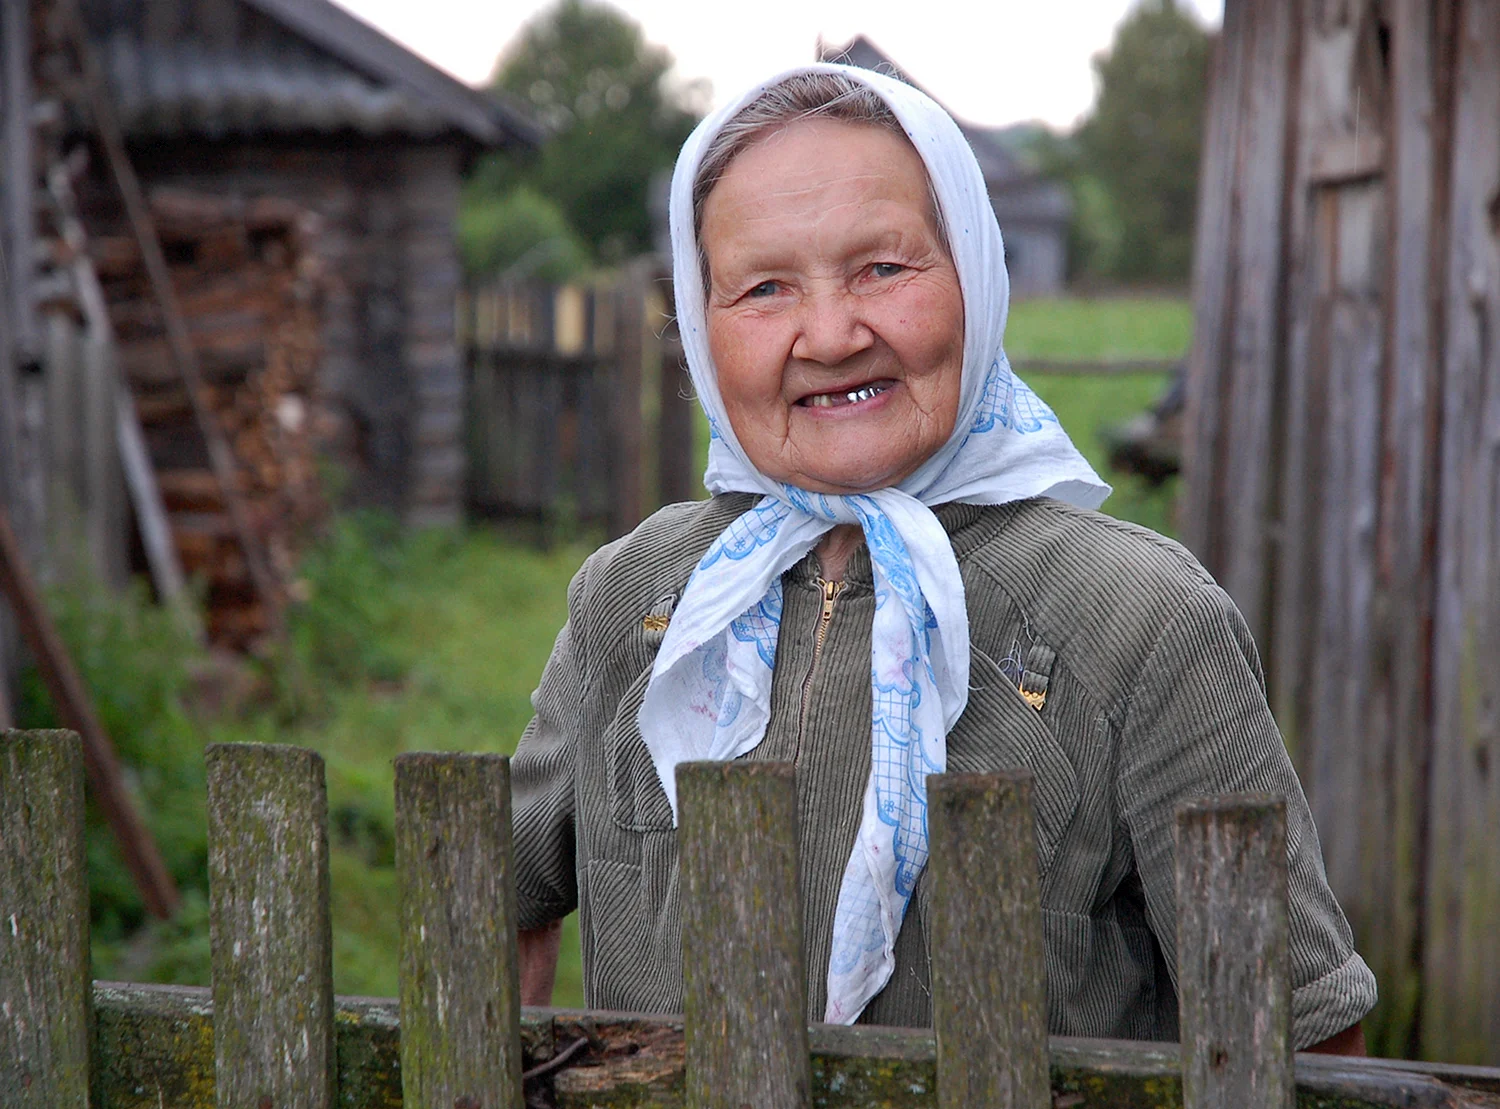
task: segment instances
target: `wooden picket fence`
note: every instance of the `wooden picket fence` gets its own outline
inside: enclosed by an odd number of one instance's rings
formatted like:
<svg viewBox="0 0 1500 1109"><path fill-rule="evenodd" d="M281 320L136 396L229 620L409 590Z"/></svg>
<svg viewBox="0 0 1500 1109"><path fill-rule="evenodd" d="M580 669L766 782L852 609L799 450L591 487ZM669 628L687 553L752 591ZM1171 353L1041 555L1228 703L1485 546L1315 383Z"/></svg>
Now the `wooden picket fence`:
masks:
<svg viewBox="0 0 1500 1109"><path fill-rule="evenodd" d="M658 506L702 495L694 445L695 407L663 280L646 270L625 270L612 285L594 287L498 282L467 289L458 303L459 342L468 376L466 422L469 506L481 515L532 518L549 527L563 522L603 526L610 536L625 534Z"/></svg>
<svg viewBox="0 0 1500 1109"><path fill-rule="evenodd" d="M685 1014L680 1018L520 1009L508 760L496 755L410 754L396 759L396 855L401 933L399 1002L333 997L326 801L322 760L310 751L271 745L219 745L207 749L212 990L91 983L83 827L83 750L72 732L0 733L0 1106L211 1107L240 1109L618 1107L1081 1107L1500 1106L1500 1071L1293 1055L1290 1049L1285 823L1281 802L1249 795L1187 803L1178 814L1179 966L1183 1045L1048 1039L1030 774L947 775L930 779L933 1030L806 1025L793 767L774 763L693 763L678 770Z"/></svg>

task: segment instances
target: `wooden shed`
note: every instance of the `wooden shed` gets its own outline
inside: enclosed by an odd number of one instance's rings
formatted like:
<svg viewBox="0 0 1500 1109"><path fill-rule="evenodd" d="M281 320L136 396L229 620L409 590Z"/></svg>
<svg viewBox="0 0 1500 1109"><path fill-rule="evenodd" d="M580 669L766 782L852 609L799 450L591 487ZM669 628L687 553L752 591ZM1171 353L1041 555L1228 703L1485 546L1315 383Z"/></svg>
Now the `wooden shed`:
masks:
<svg viewBox="0 0 1500 1109"><path fill-rule="evenodd" d="M1186 539L1245 611L1265 658L1270 695L1317 816L1331 882L1380 981L1381 1003L1369 1028L1374 1046L1393 1054L1500 1063L1500 408L1500 4L1472 0L1227 0L1209 112L1200 192L1182 523Z"/></svg>
<svg viewBox="0 0 1500 1109"><path fill-rule="evenodd" d="M82 0L86 19L110 83L138 172L147 188L167 186L247 201L268 195L295 202L318 216L317 255L327 278L318 382L333 423L329 448L348 478L347 497L355 503L385 505L416 523L453 522L463 506L462 373L454 336L454 305L460 274L453 229L462 171L480 150L537 141L533 126L493 96L464 86L326 0Z"/></svg>
<svg viewBox="0 0 1500 1109"><path fill-rule="evenodd" d="M287 540L305 521L320 469L345 504L387 506L412 524L454 522L463 507L465 377L454 335L459 268L453 230L462 171L483 150L538 140L535 127L501 101L460 84L325 0L6 0L0 20L0 251L0 491L33 566L47 577L73 544L58 531L77 523L98 576L119 581L131 562L132 510L145 540L139 504L126 502L116 422L135 425L171 534L185 570L209 575L210 629L217 641L243 644L271 627L294 561ZM173 314L202 375L185 375L174 352ZM139 198L135 215L119 175L123 164ZM163 282L150 277L152 249L163 252Z"/></svg>

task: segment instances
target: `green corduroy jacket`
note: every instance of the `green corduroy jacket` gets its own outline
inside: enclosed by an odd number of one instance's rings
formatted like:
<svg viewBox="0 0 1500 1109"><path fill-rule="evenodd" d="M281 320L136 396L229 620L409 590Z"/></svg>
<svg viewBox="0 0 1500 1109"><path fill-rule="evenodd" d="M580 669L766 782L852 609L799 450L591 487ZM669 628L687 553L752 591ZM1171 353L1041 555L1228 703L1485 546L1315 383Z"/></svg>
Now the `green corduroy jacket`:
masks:
<svg viewBox="0 0 1500 1109"><path fill-rule="evenodd" d="M1181 546L1145 529L1044 498L1001 506L944 505L937 509L961 569L971 627L971 692L966 710L947 738L948 769L959 773L1025 767L1033 771L1050 1024L1056 1034L1159 1040L1177 1039L1173 807L1189 797L1253 789L1287 800L1294 1039L1299 1049L1347 1028L1373 1007L1377 988L1329 886L1309 809L1266 702L1260 664L1246 625L1226 594ZM579 908L587 1003L596 1008L664 1013L681 1011L680 898L673 818L635 721L663 629L696 563L716 536L756 499L726 495L668 507L590 557L569 588L569 615L533 699L535 713L512 762L520 927L535 929ZM809 1020L822 1020L835 900L853 845L871 762L869 660L874 599L868 555L862 546L851 560L815 657L825 593L812 555L788 571L767 733L748 758L796 762ZM860 1020L893 1025L929 1025L928 889L923 875L898 938L896 972Z"/></svg>

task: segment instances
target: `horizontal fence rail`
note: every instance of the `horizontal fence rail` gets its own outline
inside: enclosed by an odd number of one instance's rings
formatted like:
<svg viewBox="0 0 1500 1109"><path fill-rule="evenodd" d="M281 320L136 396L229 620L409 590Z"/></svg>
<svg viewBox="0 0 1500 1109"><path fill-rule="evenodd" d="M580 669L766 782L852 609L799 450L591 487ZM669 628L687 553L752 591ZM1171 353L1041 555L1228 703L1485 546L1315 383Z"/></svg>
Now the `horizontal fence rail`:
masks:
<svg viewBox="0 0 1500 1109"><path fill-rule="evenodd" d="M1013 369L1024 378L1033 375L1086 376L1115 376L1141 374L1173 374L1181 368L1183 359L1115 359L1093 360L1054 359L1017 357L1012 359Z"/></svg>
<svg viewBox="0 0 1500 1109"><path fill-rule="evenodd" d="M1030 775L1026 771L931 778L935 1031L805 1024L794 771L784 764L687 764L680 772L686 1018L520 1009L507 759L484 755L406 755L397 761L397 871L402 932L400 1001L333 998L329 970L326 804L321 760L311 752L276 746L222 745L209 748L212 990L89 983L80 749L72 732L0 732L0 1012L0 1106L264 1109L315 1106L505 1109L535 1106L918 1107L959 1105L1172 1107L1245 1106L1500 1106L1500 1070L1291 1055L1286 964L1285 816L1278 802L1264 797L1214 798L1184 806L1178 823L1179 951L1184 1046L1047 1038Z"/></svg>

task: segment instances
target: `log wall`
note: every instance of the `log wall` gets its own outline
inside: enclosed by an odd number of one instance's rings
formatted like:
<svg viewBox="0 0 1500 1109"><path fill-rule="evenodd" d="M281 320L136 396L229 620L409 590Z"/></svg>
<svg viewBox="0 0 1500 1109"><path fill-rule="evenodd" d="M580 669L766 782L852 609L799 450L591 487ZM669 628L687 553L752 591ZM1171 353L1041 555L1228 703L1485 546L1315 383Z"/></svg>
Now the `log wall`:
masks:
<svg viewBox="0 0 1500 1109"><path fill-rule="evenodd" d="M463 432L464 380L455 334L455 303L461 282L452 226L457 209L462 154L454 143L370 143L332 138L313 144L288 140L214 144L161 142L131 148L137 168L147 188L183 189L247 201L266 196L289 200L317 217L315 249L325 282L318 385L331 418L324 447L340 475L345 503L390 508L414 525L457 522L462 511L464 480Z"/></svg>
<svg viewBox="0 0 1500 1109"><path fill-rule="evenodd" d="M1189 372L1184 537L1240 604L1267 659L1268 692L1314 807L1332 885L1380 982L1381 1003L1368 1027L1374 1046L1395 1055L1500 1062L1500 951L1492 938L1500 897L1500 623L1500 299L1500 8L1480 0L1228 0L1204 145L1194 289L1196 331Z"/></svg>

